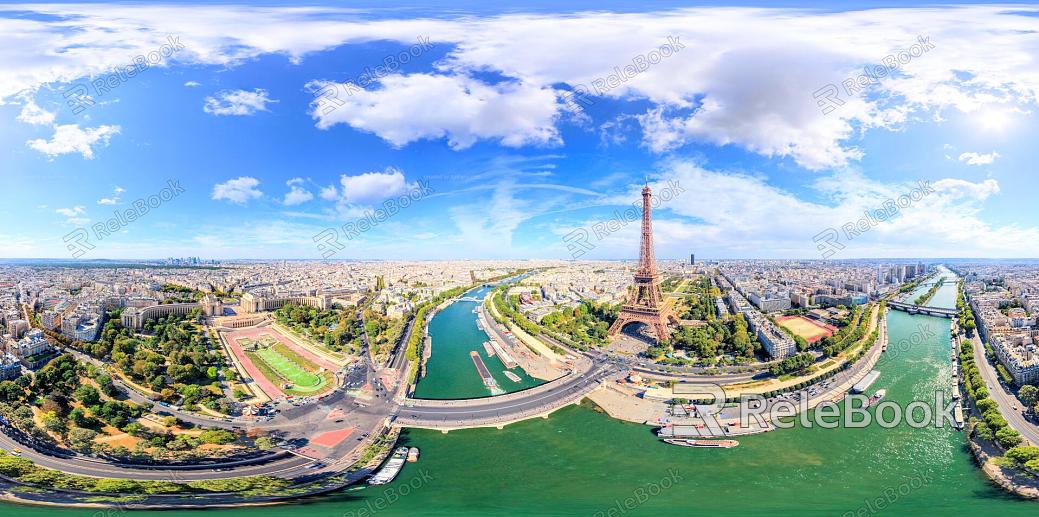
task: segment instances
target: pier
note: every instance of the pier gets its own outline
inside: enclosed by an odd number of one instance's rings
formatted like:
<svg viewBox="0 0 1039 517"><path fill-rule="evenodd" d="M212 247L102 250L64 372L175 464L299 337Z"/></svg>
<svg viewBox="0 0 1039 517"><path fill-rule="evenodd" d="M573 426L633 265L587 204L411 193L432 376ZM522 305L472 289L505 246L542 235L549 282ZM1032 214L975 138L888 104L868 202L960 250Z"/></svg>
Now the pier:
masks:
<svg viewBox="0 0 1039 517"><path fill-rule="evenodd" d="M478 372L482 379L485 386L489 388L497 388L498 386L496 381L493 377L480 356L477 351L471 351L470 355Z"/></svg>
<svg viewBox="0 0 1039 517"><path fill-rule="evenodd" d="M509 353L497 340L492 337L490 344L493 349L496 353L499 359L509 369L515 368L519 365Z"/></svg>

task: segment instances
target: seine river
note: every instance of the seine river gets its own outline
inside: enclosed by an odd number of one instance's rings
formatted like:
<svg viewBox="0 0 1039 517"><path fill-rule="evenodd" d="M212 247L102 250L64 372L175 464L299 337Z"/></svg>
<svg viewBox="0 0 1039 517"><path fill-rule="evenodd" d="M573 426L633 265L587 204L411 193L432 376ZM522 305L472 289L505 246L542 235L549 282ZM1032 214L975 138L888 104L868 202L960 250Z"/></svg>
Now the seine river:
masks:
<svg viewBox="0 0 1039 517"><path fill-rule="evenodd" d="M1018 500L993 487L973 464L962 434L949 428L871 427L855 429L794 428L740 439L740 447L728 450L683 449L658 442L650 427L617 422L585 405L567 407L549 417L511 425L502 430L480 429L449 432L411 430L402 435L407 444L421 447L421 461L407 465L394 483L383 487L354 489L294 506L207 511L222 517L266 517L290 515L313 517L346 517L354 515L416 516L621 516L775 516L908 515L1039 516L1039 503ZM892 311L888 316L891 344L880 367L881 375L871 389L887 389L887 399L905 403L915 400L933 401L935 391L950 389L949 320ZM434 356L452 351L457 368L431 361L429 376L419 384L420 395L450 397L473 394L472 384L448 382L442 376L475 374L467 350L483 341L473 323L472 302L456 302L433 319ZM2 514L24 517L106 515L89 510L61 510L7 507ZM929 304L950 307L955 305L955 282L948 281ZM198 512L155 512L154 516L171 517ZM451 388L435 389L432 382L443 382Z"/></svg>

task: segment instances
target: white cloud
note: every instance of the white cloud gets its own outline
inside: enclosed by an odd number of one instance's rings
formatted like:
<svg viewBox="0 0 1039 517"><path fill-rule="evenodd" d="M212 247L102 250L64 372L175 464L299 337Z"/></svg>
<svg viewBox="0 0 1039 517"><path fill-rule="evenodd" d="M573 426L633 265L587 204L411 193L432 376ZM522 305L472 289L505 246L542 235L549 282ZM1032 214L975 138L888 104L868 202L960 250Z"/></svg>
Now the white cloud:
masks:
<svg viewBox="0 0 1039 517"><path fill-rule="evenodd" d="M659 256L683 256L692 241L703 254L724 257L822 258L812 238L831 227L840 233L839 242L847 247L832 258L918 256L923 257L975 256L1006 257L1034 256L1039 253L1039 227L1014 224L1001 226L986 223L981 217L982 203L1000 192L999 183L991 178L978 182L949 178L930 181L933 192L903 209L897 217L872 226L870 230L848 239L842 228L863 218L863 211L881 209L886 201L907 194L919 186L916 180L885 184L851 172L841 172L819 178L812 186L816 197L827 201L810 201L769 184L765 177L709 170L690 162L672 160L650 184L658 195L667 184L666 178L677 180L686 191L656 212L654 224ZM638 224L630 224L603 241L590 255L609 258L628 257L638 247L639 233ZM603 200L604 204L626 206L638 198L638 186L632 186L630 192ZM560 235L568 234L576 226L563 224L554 230Z"/></svg>
<svg viewBox="0 0 1039 517"><path fill-rule="evenodd" d="M121 194L126 190L121 187L117 186L113 190L113 195L109 197L105 197L98 200L96 204L103 205L115 205L119 203L121 198Z"/></svg>
<svg viewBox="0 0 1039 517"><path fill-rule="evenodd" d="M75 206L71 208L58 208L54 212L65 217L65 224L80 226L84 225L90 221L85 217L86 211L83 206Z"/></svg>
<svg viewBox="0 0 1039 517"><path fill-rule="evenodd" d="M53 124L55 117L55 113L43 109L36 104L31 98L27 98L17 118L18 121L25 123L36 125L49 125Z"/></svg>
<svg viewBox="0 0 1039 517"><path fill-rule="evenodd" d="M27 141L29 147L52 158L59 155L79 152L85 159L94 159L94 146L107 146L111 136L119 134L121 126L115 125L102 125L95 128L81 129L78 124L54 125L54 133L50 140L38 139Z"/></svg>
<svg viewBox="0 0 1039 517"><path fill-rule="evenodd" d="M71 82L127 64L125 56L152 51L164 43L168 34L191 34L174 59L180 63L229 66L264 54L281 53L298 63L306 54L348 44L390 40L408 47L420 33L446 52L432 73L386 76L371 90L338 95L344 104L331 112L314 114L322 128L340 123L375 134L399 146L424 138L446 138L452 147L463 148L482 138L510 145L557 144L562 110L549 89L561 84L590 86L675 36L687 48L594 97L644 101L643 142L661 153L693 142L736 146L769 156L789 157L810 170L839 167L862 156L856 140L867 129L899 130L906 122L944 119L947 110L975 113L1034 104L1039 94L1039 63L1033 57L1039 45L1039 21L1035 7L990 5L830 11L805 9L727 8L704 7L646 12L580 12L566 15L514 14L454 18L364 19L355 10L323 7L251 8L245 6L48 4L23 7L44 16L0 19L0 48L18 48L0 66L0 100L57 81ZM828 83L837 85L892 53L917 43L917 36L929 36L935 47L855 97L841 92L844 105L823 116L811 94ZM473 77L497 77L494 84ZM257 103L239 108L254 113ZM214 109L240 110L222 103Z"/></svg>
<svg viewBox="0 0 1039 517"><path fill-rule="evenodd" d="M344 174L340 176L338 191L334 185L322 189L321 195L325 199L335 199L347 204L367 204L376 203L403 193L409 188L404 175L401 171L391 167L382 172L370 172L352 176Z"/></svg>
<svg viewBox="0 0 1039 517"><path fill-rule="evenodd" d="M297 205L312 200L314 196L310 191L301 186L304 182L303 178L297 177L287 181L286 185L290 187L290 191L286 193L283 202L284 205L288 206Z"/></svg>
<svg viewBox="0 0 1039 517"><path fill-rule="evenodd" d="M250 200L262 197L262 192L257 188L260 182L255 178L247 176L241 176L215 185L211 197L214 200L227 200L237 204L245 204Z"/></svg>
<svg viewBox="0 0 1039 517"><path fill-rule="evenodd" d="M192 80L184 83L185 88L186 87L197 87L201 86L201 83Z"/></svg>
<svg viewBox="0 0 1039 517"><path fill-rule="evenodd" d="M224 115L245 116L252 115L259 111L268 111L267 104L278 102L269 98L267 90L262 89L255 89L251 91L242 90L222 91L213 96L205 98L204 112L216 115Z"/></svg>
<svg viewBox="0 0 1039 517"><path fill-rule="evenodd" d="M1001 156L995 152L985 154L981 154L976 152L967 152L959 155L958 160L962 162L966 162L969 165L987 165L993 163L996 158Z"/></svg>
<svg viewBox="0 0 1039 517"><path fill-rule="evenodd" d="M480 139L494 139L507 146L516 147L528 144L544 145L561 143L555 124L560 108L555 91L548 87L513 81L490 85L469 77L453 75L412 74L408 75L392 75L382 78L376 90L352 90L349 95L339 97L343 104L328 111L315 100L311 113L320 128L327 128L340 123L375 134L398 147L423 139L446 138L453 149L465 149ZM328 83L310 83L309 89L319 89ZM338 88L345 92L345 85Z"/></svg>

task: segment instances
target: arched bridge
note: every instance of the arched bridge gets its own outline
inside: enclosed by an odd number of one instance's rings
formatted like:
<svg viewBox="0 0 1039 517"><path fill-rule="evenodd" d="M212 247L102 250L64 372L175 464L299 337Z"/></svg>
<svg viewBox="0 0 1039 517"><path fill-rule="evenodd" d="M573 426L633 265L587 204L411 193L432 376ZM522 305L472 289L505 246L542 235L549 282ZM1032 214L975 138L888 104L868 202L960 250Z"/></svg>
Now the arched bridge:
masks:
<svg viewBox="0 0 1039 517"><path fill-rule="evenodd" d="M912 314L923 314L940 317L954 318L958 315L955 309L927 306L921 306L893 301L888 301L887 307L897 310L903 311Z"/></svg>
<svg viewBox="0 0 1039 517"><path fill-rule="evenodd" d="M393 420L393 426L435 429L444 431L477 427L502 427L508 424L540 416L545 417L552 412L570 404L576 404L603 383L621 375L621 370L604 362L596 362L592 368L585 372L576 372L533 388L505 395L477 399L449 400L406 399Z"/></svg>

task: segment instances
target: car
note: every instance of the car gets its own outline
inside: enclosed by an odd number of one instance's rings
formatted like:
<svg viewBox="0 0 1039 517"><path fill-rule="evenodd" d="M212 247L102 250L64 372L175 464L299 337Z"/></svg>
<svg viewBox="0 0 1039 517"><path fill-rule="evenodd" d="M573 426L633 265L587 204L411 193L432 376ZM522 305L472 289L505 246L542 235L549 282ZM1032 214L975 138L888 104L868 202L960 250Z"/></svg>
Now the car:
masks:
<svg viewBox="0 0 1039 517"><path fill-rule="evenodd" d="M22 450L17 448L16 448L12 450L11 449L11 454L15 455L16 456L21 456L22 454Z"/></svg>

